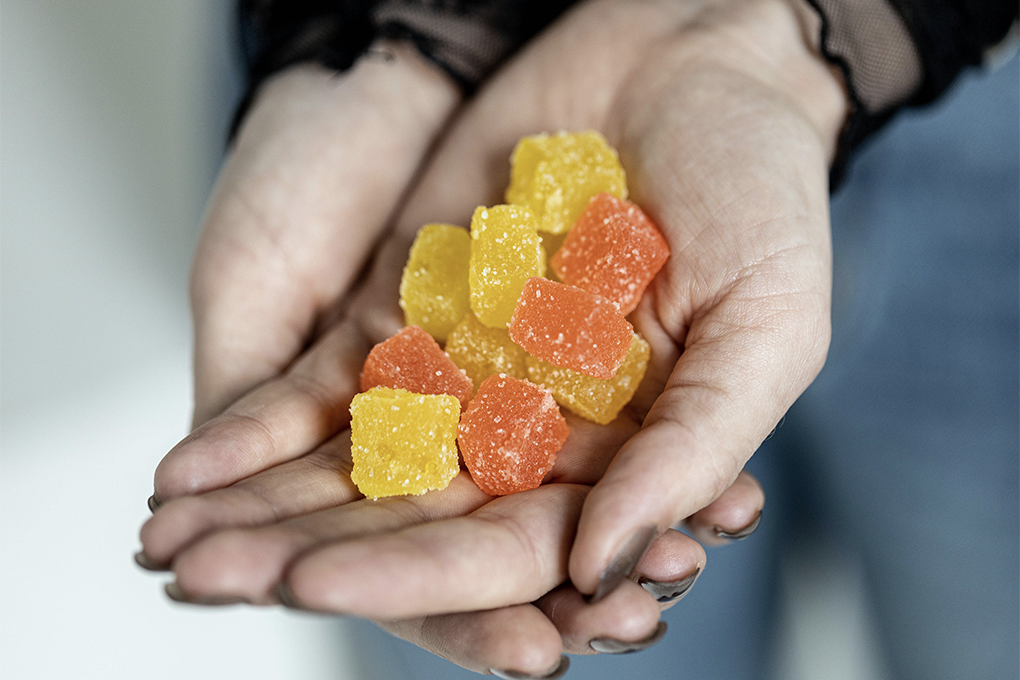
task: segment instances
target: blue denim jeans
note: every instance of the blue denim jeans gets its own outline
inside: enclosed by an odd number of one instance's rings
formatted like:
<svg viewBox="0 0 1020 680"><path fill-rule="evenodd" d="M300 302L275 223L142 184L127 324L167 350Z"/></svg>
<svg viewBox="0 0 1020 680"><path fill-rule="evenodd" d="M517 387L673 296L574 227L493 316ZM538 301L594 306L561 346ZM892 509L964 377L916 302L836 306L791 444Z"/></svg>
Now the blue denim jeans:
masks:
<svg viewBox="0 0 1020 680"><path fill-rule="evenodd" d="M776 628L778 563L785 550L803 536L822 534L859 557L876 617L884 660L895 679L998 680L1018 676L1018 607L1020 399L1020 319L1018 122L1020 69L1016 58L994 73L971 74L934 108L904 114L860 151L845 187L832 200L834 251L833 339L826 368L748 465L764 484L768 499L761 527L750 540L710 552L707 569L689 595L665 615L671 631L659 645L641 654L574 658L570 678L756 679L765 677ZM358 631L377 645L377 674L387 678L468 678L477 676L366 626Z"/></svg>

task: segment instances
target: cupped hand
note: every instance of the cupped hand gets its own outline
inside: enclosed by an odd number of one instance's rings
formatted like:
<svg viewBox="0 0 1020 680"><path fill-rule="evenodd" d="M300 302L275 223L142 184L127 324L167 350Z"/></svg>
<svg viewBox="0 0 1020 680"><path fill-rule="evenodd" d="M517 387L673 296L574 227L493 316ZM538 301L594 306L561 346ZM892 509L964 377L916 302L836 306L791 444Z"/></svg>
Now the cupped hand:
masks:
<svg viewBox="0 0 1020 680"><path fill-rule="evenodd" d="M425 218L464 222L475 203L499 201L498 188L506 185L506 159L518 137L540 130L602 129L621 155L633 199L659 224L671 247L671 257L631 319L652 346L652 361L630 410L642 428L624 444L586 500L570 557L570 580L582 593L607 593L620 578L614 566L640 553L649 526L661 532L716 500L736 480L745 463L824 364L830 335L831 257L828 211L828 165L847 106L840 80L811 46L818 18L799 0L724 0L695 3L606 1L587 4L572 17L587 27L573 32L565 21L507 67L462 116L415 192L415 197L446 195L438 209L427 200L412 202L405 214L407 229Z"/></svg>
<svg viewBox="0 0 1020 680"><path fill-rule="evenodd" d="M586 604L577 590L565 585L568 550L585 496L619 447L640 426L627 416L607 428L571 418L572 433L550 477L557 480L534 491L494 499L479 491L466 473L456 477L447 489L417 497L364 500L350 481L350 431L346 429L302 456L275 445L289 442L289 423L313 421L318 405L303 396L311 379L349 386L352 394L368 340L364 327L398 327L400 320L395 304L370 304L383 299L375 290L390 269L380 266L353 300L344 317L285 374L256 389L177 447L172 455L215 457L220 471L250 466L253 471L226 488L166 501L142 529L143 558L149 566L172 566L177 578L167 592L177 599L206 604L234 602L275 603L383 619L388 629L475 671L498 668L538 672L551 666L563 650L592 654L591 640L641 641L655 632L660 610L680 597L705 565L705 553L696 542L673 530L659 538L636 569L649 591L630 582L595 607ZM718 503L751 515L762 501L760 490L739 485ZM244 438L253 432L264 433L257 448ZM701 512L711 524L712 506ZM222 446L237 441L250 446ZM371 310L371 321L359 321Z"/></svg>
<svg viewBox="0 0 1020 680"><path fill-rule="evenodd" d="M195 329L195 425L204 423L260 383L281 373L305 348L332 307L343 298L359 274L434 141L461 100L448 78L409 47L384 42L340 76L315 65L293 67L263 83L228 156L209 205L192 272L191 295ZM155 481L158 499L204 490L200 480L159 472Z"/></svg>
<svg viewBox="0 0 1020 680"><path fill-rule="evenodd" d="M303 606L407 620L389 625L397 632L472 669L491 662L481 653L516 650L518 664L489 666L538 672L551 649L598 634L633 641L635 630L598 631L591 612L625 610L628 596L647 607L647 593L626 580L596 605L584 605L579 592L594 593L621 549L653 526L661 535L637 566L653 580L681 580L704 562L693 543L666 528L689 516L693 525L738 530L761 509L761 489L737 474L745 461L821 365L827 341L828 259L825 171L833 130L841 114L838 85L803 44L799 15L779 1L676 6L672 3L589 2L548 32L494 80L462 116L417 188L363 290L343 308L342 319L295 362L262 370L263 383L179 445L161 468L165 498L234 485L166 505L142 532L146 553L156 561L173 561L179 589L189 597L238 597L267 602L282 577L291 598ZM380 311L396 303L393 272L399 272L411 232L426 221L465 222L474 205L498 203L510 147L523 134L565 128L601 128L621 150L634 197L659 222L675 254L633 320L654 348L649 375L632 409L612 429L621 439L608 445L603 432L562 455L555 475L575 468L597 472L595 478L573 480L565 473L544 489L474 506L455 490L471 483L466 477L442 493L390 503L361 502L341 489L319 443L340 428L365 350L400 324ZM199 557L208 549L244 573L241 543L275 532L291 549L278 552L265 586L202 585L211 568ZM416 589L411 566L436 560L437 555L463 567L455 581L435 581L456 591ZM464 548L473 532L527 558L489 560ZM381 583L353 595L344 570L391 575L389 597ZM387 522L392 507L423 504L442 508ZM537 602L472 613L467 610L530 602L570 574L575 586L554 590ZM498 628L520 635L479 647L477 636ZM548 511L537 521L529 511L531 496ZM578 516L581 524L569 563L566 559ZM607 474L590 493L586 489L611 461ZM368 508L364 525L351 519L361 506ZM291 467L320 475L290 477ZM343 533L352 520L361 531ZM487 572L482 582L466 576Z"/></svg>
<svg viewBox="0 0 1020 680"><path fill-rule="evenodd" d="M621 580L618 566L638 559L650 527L660 533L686 518L701 536L710 532L696 513L711 505L715 514L729 506L720 496L738 480L744 464L822 367L828 347L831 265L828 208L828 165L848 105L839 79L813 48L817 17L799 0L722 0L691 3L604 1L582 5L509 64L462 114L419 183L397 226L406 239L425 221L467 222L474 205L498 203L507 181L507 158L517 139L533 132L591 128L604 131L621 153L633 198L656 220L670 244L673 254L631 319L653 348L648 372L623 421L637 425L585 502L569 563L570 580L581 593L603 595ZM713 534L734 534L751 521L743 505Z"/></svg>
<svg viewBox="0 0 1020 680"><path fill-rule="evenodd" d="M254 474L226 488L170 501L156 511L141 533L147 557L154 565L171 563L177 579L167 590L175 599L209 605L242 602L257 604L283 603L309 609L388 619L381 626L480 673L493 668L540 674L554 665L562 651L593 653L592 641L640 642L655 633L660 611L684 594L705 564L705 554L696 542L673 530L660 537L636 567L650 591L628 581L600 603L590 606L570 585L563 585L570 543L589 484L550 482L536 490L493 499L478 490L467 474L458 475L446 489L419 496L364 500L348 478L351 467L349 431L344 431L304 456ZM598 427L577 422L568 447L561 454L566 479L585 467L573 461L593 446L585 437L605 437ZM740 505L745 492L730 500ZM650 592L663 600L660 606Z"/></svg>

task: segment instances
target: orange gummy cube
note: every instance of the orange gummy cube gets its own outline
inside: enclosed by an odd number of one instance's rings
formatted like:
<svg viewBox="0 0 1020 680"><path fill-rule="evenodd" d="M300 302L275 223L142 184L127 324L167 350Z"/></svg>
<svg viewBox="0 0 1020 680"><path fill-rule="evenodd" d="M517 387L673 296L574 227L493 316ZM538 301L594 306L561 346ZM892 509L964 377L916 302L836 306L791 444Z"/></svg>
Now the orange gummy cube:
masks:
<svg viewBox="0 0 1020 680"><path fill-rule="evenodd" d="M471 397L473 386L471 379L461 371L428 333L418 326L407 326L390 338L374 347L369 354L362 370L360 387L363 392L377 386L402 389L419 395L431 395L448 394L458 399L463 409Z"/></svg>
<svg viewBox="0 0 1020 680"><path fill-rule="evenodd" d="M539 278L531 278L525 285L508 328L510 338L533 356L557 366L571 369L579 373L602 379L612 379L632 345L633 328L614 303L576 287Z"/></svg>
<svg viewBox="0 0 1020 680"><path fill-rule="evenodd" d="M481 490L490 495L505 495L538 487L547 473L552 469L557 454L569 435L569 428L549 390L506 375L496 375L485 379L461 419L458 432L458 445L472 478Z"/></svg>
<svg viewBox="0 0 1020 680"><path fill-rule="evenodd" d="M591 199L563 244L551 260L552 267L562 281L618 303L623 314L627 315L636 308L646 288L668 259L670 251L667 243L655 225L637 205L605 193L599 193Z"/></svg>

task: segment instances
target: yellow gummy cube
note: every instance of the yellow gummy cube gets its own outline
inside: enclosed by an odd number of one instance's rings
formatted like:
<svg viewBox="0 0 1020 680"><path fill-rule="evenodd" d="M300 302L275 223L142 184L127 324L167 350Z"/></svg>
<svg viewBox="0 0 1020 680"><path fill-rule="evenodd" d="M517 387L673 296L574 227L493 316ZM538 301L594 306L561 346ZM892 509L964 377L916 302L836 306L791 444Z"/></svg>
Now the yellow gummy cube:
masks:
<svg viewBox="0 0 1020 680"><path fill-rule="evenodd" d="M511 180L505 196L508 203L528 207L535 215L539 230L555 234L568 233L593 195L605 192L622 199L627 197L626 177L616 153L598 132L589 131L574 133L561 132L553 135L545 134L521 138L511 157Z"/></svg>
<svg viewBox="0 0 1020 680"><path fill-rule="evenodd" d="M605 380L581 374L570 369L558 367L530 356L527 357L528 378L533 382L542 385L551 391L557 403L583 418L601 424L607 424L613 421L626 404L631 400L644 375L650 355L649 343L635 333L627 355L613 378Z"/></svg>
<svg viewBox="0 0 1020 680"><path fill-rule="evenodd" d="M420 229L411 248L408 261L403 271L400 286L400 305L405 315L405 325L418 325L441 343L445 341L450 331L470 309L468 274L471 246L471 239L467 230L449 224L427 224Z"/></svg>
<svg viewBox="0 0 1020 680"><path fill-rule="evenodd" d="M473 382L475 391L486 378L493 375L504 374L523 380L527 379L526 352L512 341L505 329L485 327L470 311L464 318L451 332L448 337L445 351L459 368L464 370Z"/></svg>
<svg viewBox="0 0 1020 680"><path fill-rule="evenodd" d="M456 440L461 406L456 398L448 395L419 395L400 389L376 387L354 397L351 406L351 442L353 462L352 479L362 493L369 498L408 494L419 495L427 491L444 489L459 471L459 461Z"/></svg>
<svg viewBox="0 0 1020 680"><path fill-rule="evenodd" d="M490 208L480 207L475 210L470 226L471 246L469 273L470 307L482 324L492 328L506 328L512 316L525 282L532 277L541 277L545 271L545 256L536 230L534 217L528 209L510 205L500 205Z"/></svg>

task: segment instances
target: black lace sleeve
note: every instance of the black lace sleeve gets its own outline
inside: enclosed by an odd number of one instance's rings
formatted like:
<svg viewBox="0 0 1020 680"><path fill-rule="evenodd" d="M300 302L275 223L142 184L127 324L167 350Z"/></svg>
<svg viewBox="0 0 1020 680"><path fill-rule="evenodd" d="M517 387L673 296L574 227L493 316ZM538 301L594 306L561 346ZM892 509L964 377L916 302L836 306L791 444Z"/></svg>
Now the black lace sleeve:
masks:
<svg viewBox="0 0 1020 680"><path fill-rule="evenodd" d="M559 16L575 0L383 0L373 9L372 16L379 37L402 38L412 41L422 53L440 66L469 94L510 55Z"/></svg>
<svg viewBox="0 0 1020 680"><path fill-rule="evenodd" d="M231 138L235 135L245 114L250 106L259 85L272 74L297 63L313 61L339 71L346 70L369 45L375 34L369 14L375 3L370 1L334 0L240 0L238 4L239 33L247 80L245 93L235 112L230 131Z"/></svg>
<svg viewBox="0 0 1020 680"><path fill-rule="evenodd" d="M235 115L231 130L234 135L260 84L273 73L300 62L314 61L339 71L347 70L377 37L410 40L425 56L446 71L468 95L507 57L561 14L575 0L239 0L239 14L242 49L248 76L248 87Z"/></svg>
<svg viewBox="0 0 1020 680"><path fill-rule="evenodd" d="M239 0L242 45L250 83L232 124L232 136L264 78L297 62L314 61L339 71L349 68L377 37L409 40L470 94L501 62L560 15L575 0ZM842 71L851 101L851 113L842 131L831 175L831 185L837 187L852 151L903 107L928 103L943 93L965 66L980 64L987 49L1001 41L1018 17L1017 0L807 0L822 17L821 53Z"/></svg>
<svg viewBox="0 0 1020 680"><path fill-rule="evenodd" d="M927 104L945 92L964 67L981 63L987 51L1002 41L1017 18L1020 7L1015 0L807 0L822 16L821 48L824 56L842 71L851 101L851 113L842 131L831 174L831 185L835 188L843 177L851 152L903 107Z"/></svg>

